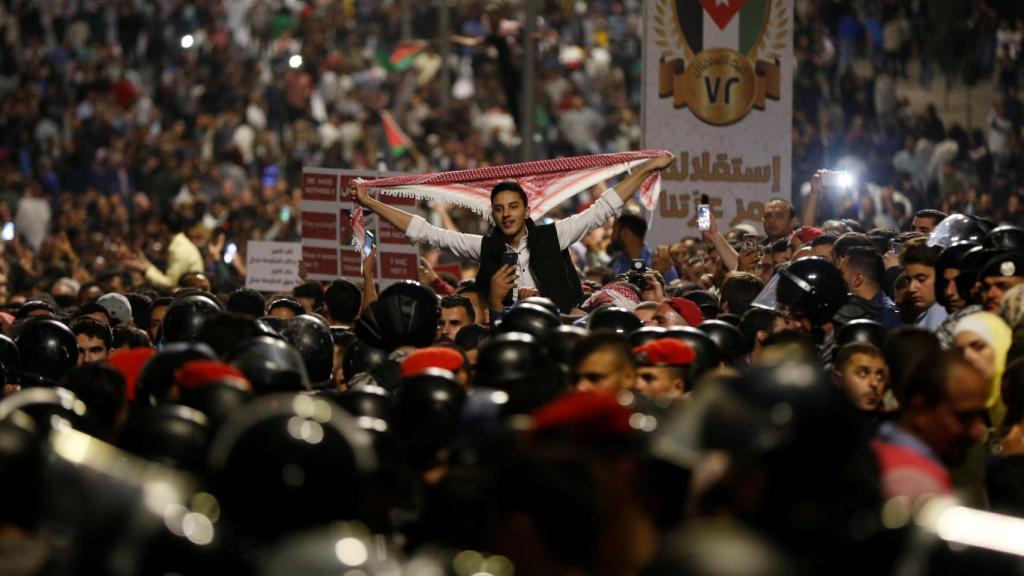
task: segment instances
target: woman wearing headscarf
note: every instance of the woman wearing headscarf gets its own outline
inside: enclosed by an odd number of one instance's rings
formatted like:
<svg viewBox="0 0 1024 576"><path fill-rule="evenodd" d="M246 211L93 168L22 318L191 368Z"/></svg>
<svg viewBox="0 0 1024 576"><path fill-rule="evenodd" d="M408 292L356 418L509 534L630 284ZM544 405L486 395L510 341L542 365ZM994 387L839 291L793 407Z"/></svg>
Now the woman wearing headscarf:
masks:
<svg viewBox="0 0 1024 576"><path fill-rule="evenodd" d="M966 316L958 322L954 330L954 343L962 352L966 360L974 366L989 385L989 396L986 403L990 416L993 428L998 431L1001 427L1006 410L1001 398L1001 382L1006 363L1006 358L1012 339L1011 329L1000 317L988 312L978 312Z"/></svg>

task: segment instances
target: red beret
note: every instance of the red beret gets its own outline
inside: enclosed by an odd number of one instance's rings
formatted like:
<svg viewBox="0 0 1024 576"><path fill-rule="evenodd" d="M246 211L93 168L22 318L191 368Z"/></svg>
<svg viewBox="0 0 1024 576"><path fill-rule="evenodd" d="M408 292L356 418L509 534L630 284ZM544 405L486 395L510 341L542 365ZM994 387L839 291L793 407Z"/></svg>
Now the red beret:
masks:
<svg viewBox="0 0 1024 576"><path fill-rule="evenodd" d="M251 390L251 385L244 373L229 365L218 361L208 360L193 360L185 364L175 372L175 381L182 390L196 389L215 382L224 382L235 384L244 389Z"/></svg>
<svg viewBox="0 0 1024 576"><path fill-rule="evenodd" d="M685 366L691 364L696 358L696 353L689 345L676 339L670 338L661 338L633 348L633 352L638 363L643 366Z"/></svg>
<svg viewBox="0 0 1024 576"><path fill-rule="evenodd" d="M822 230L818 228L810 226L803 226L794 232L794 234L802 243L807 244L823 234Z"/></svg>
<svg viewBox="0 0 1024 576"><path fill-rule="evenodd" d="M452 348L438 346L420 349L408 355L403 361L401 367L401 377L406 378L414 376L429 368L441 368L455 373L464 366L464 356Z"/></svg>
<svg viewBox="0 0 1024 576"><path fill-rule="evenodd" d="M674 310L686 321L689 326L696 327L703 323L704 317L698 305L689 299L679 297L668 298L663 302L668 304Z"/></svg>
<svg viewBox="0 0 1024 576"><path fill-rule="evenodd" d="M112 354L108 359L108 364L117 370L124 376L126 383L126 396L127 400L131 401L135 399L135 391L137 380L145 364L152 356L156 354L156 350L152 348L132 348L134 349L121 350Z"/></svg>
<svg viewBox="0 0 1024 576"><path fill-rule="evenodd" d="M565 433L582 440L599 440L630 436L636 431L630 424L631 410L621 405L614 394L590 391L572 391L562 395L536 410L532 415L532 430L534 434Z"/></svg>

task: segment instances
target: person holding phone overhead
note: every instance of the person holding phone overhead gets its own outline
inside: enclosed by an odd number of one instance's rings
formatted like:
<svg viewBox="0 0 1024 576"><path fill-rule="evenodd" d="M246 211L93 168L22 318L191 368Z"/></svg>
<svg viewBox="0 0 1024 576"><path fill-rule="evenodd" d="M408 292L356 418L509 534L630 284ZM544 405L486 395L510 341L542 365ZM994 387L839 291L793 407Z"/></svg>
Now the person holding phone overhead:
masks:
<svg viewBox="0 0 1024 576"><path fill-rule="evenodd" d="M567 251L568 247L621 211L624 204L639 188L648 175L669 165L675 158L667 156L647 160L613 188L607 190L586 210L552 224L538 225L530 218L527 194L518 183L511 181L500 182L491 189L491 217L496 226L491 233L485 236L446 230L430 225L421 217L402 211L371 198L363 186L352 184L358 202L404 232L411 242L449 251L462 259L480 262L476 283L479 290L486 291L490 308L500 316L506 294L512 289L514 298L534 293L550 298L566 314L584 300L580 279Z"/></svg>

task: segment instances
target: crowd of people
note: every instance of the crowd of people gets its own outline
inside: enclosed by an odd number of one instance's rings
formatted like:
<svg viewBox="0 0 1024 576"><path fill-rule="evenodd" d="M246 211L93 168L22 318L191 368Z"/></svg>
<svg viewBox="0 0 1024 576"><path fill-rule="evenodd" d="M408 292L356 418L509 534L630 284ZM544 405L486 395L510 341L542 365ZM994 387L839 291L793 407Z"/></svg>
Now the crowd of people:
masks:
<svg viewBox="0 0 1024 576"><path fill-rule="evenodd" d="M388 207L354 186L354 198L423 247L419 277L376 290L372 251L361 278L309 281L272 296L243 287L245 240L296 240L300 234L302 166L442 171L512 162L519 144L521 25L508 5L468 2L452 4L450 46L400 40L406 21L420 38L435 39L443 30L433 2L271 1L3 2L0 6L1 259L0 264L0 574L626 574L1019 573L1024 527L1024 169L1017 81L1021 44L1016 3L969 2L973 64L997 80L999 95L983 128L944 124L937 110L915 111L895 90L912 70L926 84L932 74L929 2L795 2L794 169L794 201L771 200L758 227L710 228L665 247L646 244L648 220L632 199L643 179L672 161L658 157L536 223L528 218L528 196L515 181L491 190L491 228L470 213L436 204L422 216ZM545 158L639 148L640 1L545 2L538 31L537 155ZM379 117L389 111L411 137L411 149L392 155Z"/></svg>

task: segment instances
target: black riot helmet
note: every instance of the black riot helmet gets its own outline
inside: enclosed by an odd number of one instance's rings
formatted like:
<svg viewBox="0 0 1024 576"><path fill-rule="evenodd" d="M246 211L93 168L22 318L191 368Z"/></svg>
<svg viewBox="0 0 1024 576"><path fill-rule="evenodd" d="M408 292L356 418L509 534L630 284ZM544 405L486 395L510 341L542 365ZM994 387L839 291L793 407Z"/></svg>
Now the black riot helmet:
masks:
<svg viewBox="0 0 1024 576"><path fill-rule="evenodd" d="M640 328L643 324L641 320L633 313L623 308L615 306L605 306L592 312L588 320L588 329L592 331L601 330L609 330L623 334L628 334Z"/></svg>
<svg viewBox="0 0 1024 576"><path fill-rule="evenodd" d="M478 353L475 386L491 388L507 392L510 397L508 408L509 413L525 413L545 403L557 394L560 387L553 377L548 375L545 356L539 342L531 336L523 333L510 332L491 337L481 346Z"/></svg>
<svg viewBox="0 0 1024 576"><path fill-rule="evenodd" d="M403 346L427 347L432 343L440 316L438 297L432 290L414 281L404 281L392 285L383 291L377 300L365 308L356 323L355 332L359 339L375 347L390 351Z"/></svg>
<svg viewBox="0 0 1024 576"><path fill-rule="evenodd" d="M1008 225L1003 225L995 228L986 236L982 245L987 249L998 249L1007 250L1024 251L1024 228Z"/></svg>
<svg viewBox="0 0 1024 576"><path fill-rule="evenodd" d="M929 236L928 246L939 246L945 248L964 241L982 243L991 230L991 226L978 217L961 214L952 214L938 223Z"/></svg>
<svg viewBox="0 0 1024 576"><path fill-rule="evenodd" d="M395 422L406 445L410 462L415 469L424 470L436 465L436 452L452 442L457 432L460 415L465 398L465 392L451 372L440 368L429 368L413 376L404 379L395 396Z"/></svg>
<svg viewBox="0 0 1024 576"><path fill-rule="evenodd" d="M629 336L629 345L633 348L643 345L651 341L666 337L666 329L659 326L645 326L633 331Z"/></svg>
<svg viewBox="0 0 1024 576"><path fill-rule="evenodd" d="M34 433L36 428L28 416L20 412L16 412L6 419L0 419L0 493L10 495L0 509L0 524L17 526L24 530L35 530L41 510L45 469L45 459L41 441Z"/></svg>
<svg viewBox="0 0 1024 576"><path fill-rule="evenodd" d="M831 321L833 317L848 297L847 287L840 271L831 262L819 257L809 257L792 262L788 267L780 269L776 295L777 303L806 316L813 326L821 326Z"/></svg>
<svg viewBox="0 0 1024 576"><path fill-rule="evenodd" d="M252 385L253 391L258 395L276 392L295 392L310 391L312 387L301 355L290 345L282 340L266 336L260 336L242 341L229 355L227 362L244 373Z"/></svg>
<svg viewBox="0 0 1024 576"><path fill-rule="evenodd" d="M354 339L346 349L344 357L342 361L342 372L345 380L349 382L359 373L370 371L388 360L388 352L370 345L358 339Z"/></svg>
<svg viewBox="0 0 1024 576"><path fill-rule="evenodd" d="M258 318L257 321L263 333L272 336L279 337L280 333L284 326L285 320L279 317L270 315L266 315Z"/></svg>
<svg viewBox="0 0 1024 576"><path fill-rule="evenodd" d="M745 358L748 351L747 346L748 342L739 328L725 321L714 319L705 321L699 325L698 329L707 334L716 345L720 354L721 359L730 365L737 366L745 363Z"/></svg>
<svg viewBox="0 0 1024 576"><path fill-rule="evenodd" d="M935 297L937 302L944 307L948 305L948 300L946 296L946 290L949 281L945 277L945 272L950 269L954 269L971 276L971 271L962 269L962 265L966 254L979 245L974 242L962 241L943 249L935 265ZM957 289L961 299L967 301L970 297L969 293L961 293L959 283Z"/></svg>
<svg viewBox="0 0 1024 576"><path fill-rule="evenodd" d="M306 314L287 319L281 331L281 336L299 352L303 359L307 373L315 389L328 387L332 384L333 368L333 342L329 326L320 318Z"/></svg>
<svg viewBox="0 0 1024 576"><path fill-rule="evenodd" d="M209 431L208 420L204 414L195 409L186 406L174 404L164 404L150 407L140 407L133 410L119 436L119 444L121 448L147 459L178 469L201 474L205 469L205 455L209 440Z"/></svg>
<svg viewBox="0 0 1024 576"><path fill-rule="evenodd" d="M857 319L849 322L843 326L836 332L835 341L835 350L838 351L843 345L854 342L864 342L873 344L881 349L884 345L887 331L880 323L869 319Z"/></svg>
<svg viewBox="0 0 1024 576"><path fill-rule="evenodd" d="M23 325L16 341L21 360L20 382L23 387L34 386L54 386L61 380L76 366L78 355L76 337L68 327L58 321L48 318L31 319Z"/></svg>
<svg viewBox="0 0 1024 576"><path fill-rule="evenodd" d="M16 344L12 339L4 335L0 335L0 383L12 383L17 382L21 364L21 358L20 353Z"/></svg>
<svg viewBox="0 0 1024 576"><path fill-rule="evenodd" d="M162 325L162 340L165 343L194 341L203 323L221 312L221 308L214 296L201 293L190 293L186 295L177 297L169 306L165 314Z"/></svg>
<svg viewBox="0 0 1024 576"><path fill-rule="evenodd" d="M59 387L35 387L14 392L0 400L0 421L15 417L16 412L22 413L30 418L34 424L36 433L45 438L58 423L89 434L95 433L94 427L88 417L86 405L72 391Z"/></svg>
<svg viewBox="0 0 1024 576"><path fill-rule="evenodd" d="M530 296L516 302L516 305L523 304L532 304L540 306L550 311L557 316L561 313L560 312L556 304L549 298L541 296Z"/></svg>
<svg viewBox="0 0 1024 576"><path fill-rule="evenodd" d="M545 307L535 304L522 302L512 307L502 319L498 327L498 332L520 332L529 334L540 340L549 332L561 324L559 316Z"/></svg>
<svg viewBox="0 0 1024 576"><path fill-rule="evenodd" d="M223 425L213 442L210 451L209 466L213 489L221 504L223 518L247 536L267 542L298 529L345 519L362 520L365 512L369 477L378 469L369 434L357 425L354 417L324 398L300 394L272 394L250 402Z"/></svg>
<svg viewBox="0 0 1024 576"><path fill-rule="evenodd" d="M719 367L722 361L722 356L717 344L708 334L697 328L676 326L666 329L665 337L677 339L691 347L696 354L696 359L687 369L687 377L686 381L690 387L696 386L700 377L706 372Z"/></svg>
<svg viewBox="0 0 1024 576"><path fill-rule="evenodd" d="M541 347L548 371L552 378L552 382L558 391L563 391L572 388L573 383L572 364L573 351L578 343L587 336L587 331L581 327L569 325L561 325L548 333L541 341Z"/></svg>
<svg viewBox="0 0 1024 576"><path fill-rule="evenodd" d="M369 385L364 385L352 388L336 394L332 392L331 399L352 415L358 417L367 417L381 420L390 424L394 418L394 398L386 389L379 386Z"/></svg>
<svg viewBox="0 0 1024 576"><path fill-rule="evenodd" d="M182 406L186 406L197 410L206 416L211 436L216 433L220 426L237 410L253 398L253 393L236 382L231 380L210 382L198 387L182 391L178 401Z"/></svg>
<svg viewBox="0 0 1024 576"><path fill-rule="evenodd" d="M166 345L146 361L142 368L136 383L136 403L144 405L155 405L176 398L178 392L175 386L175 375L178 369L193 360L216 360L217 356L214 350L204 343L177 342Z"/></svg>

